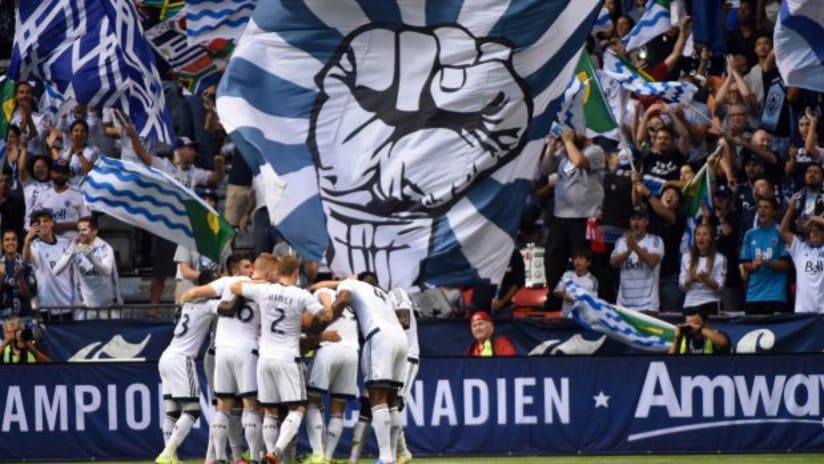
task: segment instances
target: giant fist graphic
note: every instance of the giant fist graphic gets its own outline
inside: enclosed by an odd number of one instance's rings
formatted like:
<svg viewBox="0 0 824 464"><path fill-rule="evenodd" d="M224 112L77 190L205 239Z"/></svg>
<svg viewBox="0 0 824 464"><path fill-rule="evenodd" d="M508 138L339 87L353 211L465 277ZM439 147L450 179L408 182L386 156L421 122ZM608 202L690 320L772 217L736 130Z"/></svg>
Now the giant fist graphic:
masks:
<svg viewBox="0 0 824 464"><path fill-rule="evenodd" d="M527 98L526 86L513 70L511 47L499 40L474 38L468 31L456 26L422 28L368 25L350 33L315 79L320 93L312 113L308 144L313 153L333 251L331 262L333 269L376 270L386 286L415 281L420 260L428 253L433 218L449 209L478 180L518 154L524 144L531 115L531 99Z"/></svg>

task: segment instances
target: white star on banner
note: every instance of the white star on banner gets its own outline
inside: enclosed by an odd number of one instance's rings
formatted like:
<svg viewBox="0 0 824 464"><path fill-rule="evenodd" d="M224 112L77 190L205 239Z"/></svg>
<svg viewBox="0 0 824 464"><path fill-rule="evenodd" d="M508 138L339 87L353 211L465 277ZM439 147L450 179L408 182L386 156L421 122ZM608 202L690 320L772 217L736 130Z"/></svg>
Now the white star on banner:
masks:
<svg viewBox="0 0 824 464"><path fill-rule="evenodd" d="M598 395L593 396L593 398L595 402L595 408L602 407L607 408L609 407L608 402L611 396L605 395L603 391L599 391Z"/></svg>

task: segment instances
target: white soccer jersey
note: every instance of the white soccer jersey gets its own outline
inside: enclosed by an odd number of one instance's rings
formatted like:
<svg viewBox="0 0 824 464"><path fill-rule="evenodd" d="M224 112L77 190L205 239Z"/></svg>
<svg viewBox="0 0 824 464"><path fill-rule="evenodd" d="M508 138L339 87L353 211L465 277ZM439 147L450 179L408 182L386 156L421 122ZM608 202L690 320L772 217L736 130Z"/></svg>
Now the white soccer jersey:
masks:
<svg viewBox="0 0 824 464"><path fill-rule="evenodd" d="M359 343L357 319L351 307L347 306L340 317L331 323L326 329L328 331L337 331L341 338L341 342L331 342L325 341L320 343L320 346L331 345L340 345L350 347L356 350L359 349ZM318 302L320 302L320 295L325 294L329 296L330 300L330 304L335 301L336 295L335 290L327 288L321 288L316 291L314 295Z"/></svg>
<svg viewBox="0 0 824 464"><path fill-rule="evenodd" d="M271 358L288 360L300 357L299 345L303 312L307 311L314 315L321 311L324 307L307 291L298 287L275 284L248 284L243 286L243 296L257 303L261 311L260 354L262 358Z"/></svg>
<svg viewBox="0 0 824 464"><path fill-rule="evenodd" d="M364 282L349 279L341 282L337 289L339 293L345 290L351 292L351 300L350 304L357 317L359 325L364 337L369 337L376 330L384 327L397 329L404 332L396 316L389 300L389 296L381 289Z"/></svg>
<svg viewBox="0 0 824 464"><path fill-rule="evenodd" d="M80 293L80 297L84 305L88 307L103 307L118 302L118 282L117 269L114 251L108 243L98 237L92 242L89 252L83 253L75 253L72 259L74 270Z"/></svg>
<svg viewBox="0 0 824 464"><path fill-rule="evenodd" d="M190 358L195 358L210 332L212 322L217 315L217 307L220 301L216 299L209 299L185 303L181 309L181 314L174 331L173 336L166 350L179 353Z"/></svg>
<svg viewBox="0 0 824 464"><path fill-rule="evenodd" d="M30 178L26 183L23 184L23 188L25 207L25 219L24 226L27 231L30 229L30 215L43 192L53 189L53 185L51 181L38 181Z"/></svg>
<svg viewBox="0 0 824 464"><path fill-rule="evenodd" d="M418 359L420 350L419 346L417 330L417 325L414 306L406 291L400 288L394 288L389 293L390 301L395 311L403 310L405 309L409 311L409 327L405 330L407 338L408 354L408 358Z"/></svg>
<svg viewBox="0 0 824 464"><path fill-rule="evenodd" d="M54 242L50 243L37 239L31 244L32 260L36 278L38 283L37 290L38 303L39 307L54 306L67 306L75 303L74 281L72 271L65 271L56 275L53 270L56 264L70 245L70 241L57 236Z"/></svg>
<svg viewBox="0 0 824 464"><path fill-rule="evenodd" d="M257 304L252 301L245 301L234 317L218 317L215 332L215 345L217 349L224 347L247 349L256 349L258 344L258 337L260 325L260 312ZM235 297L228 288L232 283L238 281L250 281L248 277L242 276L221 277L208 285L221 297L221 301L228 301Z"/></svg>
<svg viewBox="0 0 824 464"><path fill-rule="evenodd" d="M796 286L795 313L824 313L824 246L816 248L810 246L809 243L795 237L788 249L794 263L796 272Z"/></svg>
<svg viewBox="0 0 824 464"><path fill-rule="evenodd" d="M653 267L646 264L636 253L632 252L620 267L620 281L617 304L629 308L643 310L659 310L659 286L660 262ZM664 256L664 244L662 239L656 235L647 233L642 240L638 243L641 248L660 257ZM623 253L628 249L625 238L621 236L616 243L612 256Z"/></svg>
<svg viewBox="0 0 824 464"><path fill-rule="evenodd" d="M76 156L72 156L69 162L70 175L69 180L70 186L78 188L86 177L86 173L83 169L80 159ZM97 161L99 154L97 150L89 147L84 147L82 150L83 157L93 165ZM60 155L60 158L68 160L71 148L67 147Z"/></svg>
<svg viewBox="0 0 824 464"><path fill-rule="evenodd" d="M36 209L46 209L52 212L55 223L78 222L81 218L90 216L90 212L86 206L80 191L74 187L70 187L62 192L58 192L53 188L45 191L40 194L35 206ZM77 235L77 230L73 229L61 233L61 237L73 240Z"/></svg>

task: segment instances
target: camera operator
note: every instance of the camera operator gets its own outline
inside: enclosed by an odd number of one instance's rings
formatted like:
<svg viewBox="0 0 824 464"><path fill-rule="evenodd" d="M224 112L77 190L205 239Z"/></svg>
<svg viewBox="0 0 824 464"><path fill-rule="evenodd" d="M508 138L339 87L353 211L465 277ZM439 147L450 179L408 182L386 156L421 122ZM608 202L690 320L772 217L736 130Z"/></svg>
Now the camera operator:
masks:
<svg viewBox="0 0 824 464"><path fill-rule="evenodd" d="M9 319L3 324L4 334L3 342L0 348L0 364L23 364L46 363L53 362L50 358L37 347L35 338L35 331L33 328L25 327L21 324L19 319Z"/></svg>
<svg viewBox="0 0 824 464"><path fill-rule="evenodd" d="M730 341L729 336L725 333L711 328L705 315L696 309L687 310L685 317L685 322L676 326L675 337L668 354L728 354L730 351Z"/></svg>

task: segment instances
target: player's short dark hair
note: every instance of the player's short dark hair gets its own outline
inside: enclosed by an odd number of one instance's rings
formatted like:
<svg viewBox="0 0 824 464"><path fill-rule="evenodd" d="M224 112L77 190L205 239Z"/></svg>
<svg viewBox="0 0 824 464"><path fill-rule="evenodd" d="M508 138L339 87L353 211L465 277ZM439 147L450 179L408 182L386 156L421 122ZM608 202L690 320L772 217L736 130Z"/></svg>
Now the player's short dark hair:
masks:
<svg viewBox="0 0 824 464"><path fill-rule="evenodd" d="M363 271L356 276L359 281L363 281L372 285L377 285L379 281L377 274L371 271Z"/></svg>
<svg viewBox="0 0 824 464"><path fill-rule="evenodd" d="M293 275L299 268L300 262L296 257L292 256L282 256L278 261L277 268L279 275L284 277Z"/></svg>
<svg viewBox="0 0 824 464"><path fill-rule="evenodd" d="M239 264L244 260L250 260L249 254L244 253L232 253L226 258L225 265L226 269L231 272L236 269Z"/></svg>

